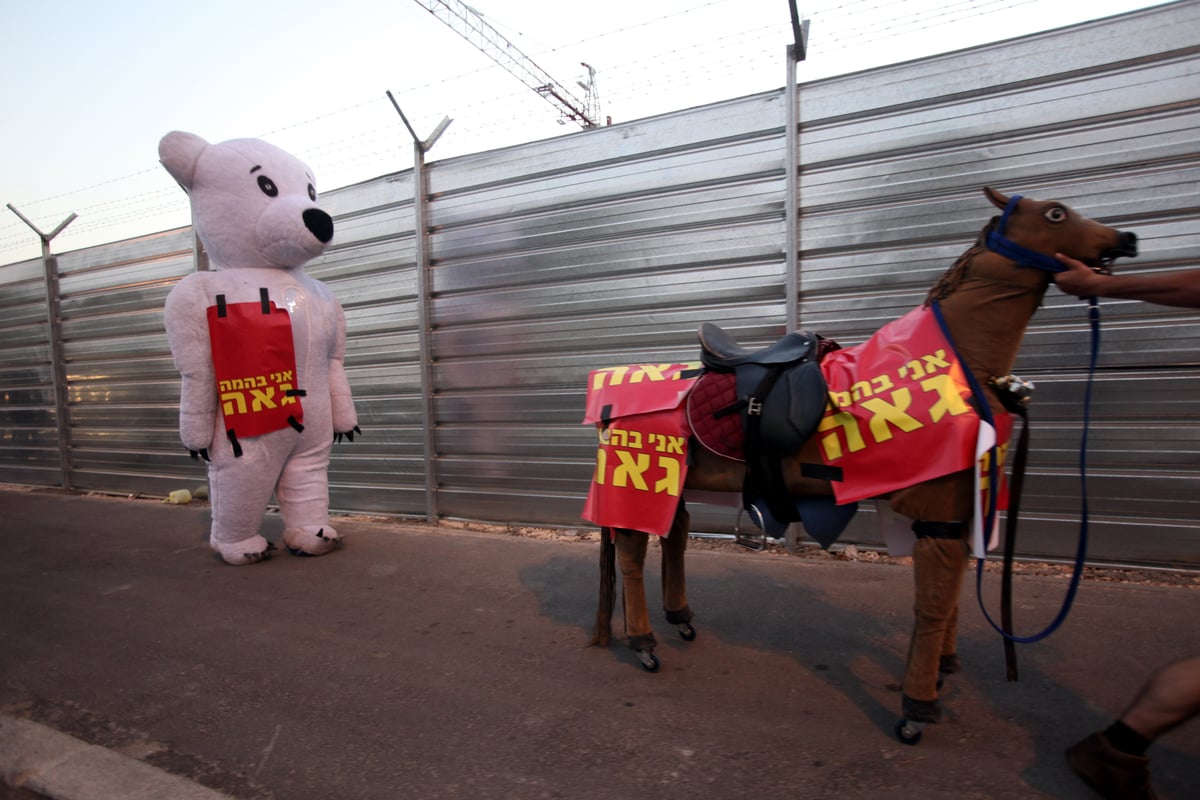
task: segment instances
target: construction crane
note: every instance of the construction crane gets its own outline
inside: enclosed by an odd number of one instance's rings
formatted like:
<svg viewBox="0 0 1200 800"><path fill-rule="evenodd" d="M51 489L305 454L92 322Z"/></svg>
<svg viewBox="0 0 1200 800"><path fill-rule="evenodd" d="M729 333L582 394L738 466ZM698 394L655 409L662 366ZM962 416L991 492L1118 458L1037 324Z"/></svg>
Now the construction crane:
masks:
<svg viewBox="0 0 1200 800"><path fill-rule="evenodd" d="M575 83L584 91L585 100L581 101L569 90L553 78L488 23L478 12L459 0L416 0L416 2L558 109L561 115L560 122L565 124L564 120L574 122L585 129L597 127L600 113L595 83L595 70L586 63L580 63L588 72L587 83L581 80Z"/></svg>

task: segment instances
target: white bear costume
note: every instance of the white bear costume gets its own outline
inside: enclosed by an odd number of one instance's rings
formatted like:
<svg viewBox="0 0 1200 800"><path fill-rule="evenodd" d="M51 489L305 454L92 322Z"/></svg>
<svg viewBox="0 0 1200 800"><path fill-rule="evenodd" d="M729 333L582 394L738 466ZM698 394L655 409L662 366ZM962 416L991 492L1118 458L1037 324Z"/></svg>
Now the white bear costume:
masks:
<svg viewBox="0 0 1200 800"><path fill-rule="evenodd" d="M238 139L212 145L194 134L176 131L161 138L159 160L190 196L194 227L215 270L192 273L171 290L166 301L164 321L174 361L181 374L180 431L184 446L207 457L212 515L210 544L227 563L238 565L261 561L271 546L258 530L273 492L284 520L283 543L295 553L323 556L340 542L329 522L328 468L335 432L352 438L358 423L344 366L345 322L343 310L326 285L304 274L301 265L322 253L334 234L332 218L317 206L313 175L301 161L260 139ZM209 320L231 308L252 308L260 305L291 329L295 371L256 365L237 381L225 380L215 368ZM257 409L287 405L290 424L259 435L237 437L236 413L247 411L248 403ZM233 333L232 348L244 363L255 363L265 349L252 330ZM260 387L253 395L230 388L256 384ZM276 377L287 382L266 387L267 371Z"/></svg>

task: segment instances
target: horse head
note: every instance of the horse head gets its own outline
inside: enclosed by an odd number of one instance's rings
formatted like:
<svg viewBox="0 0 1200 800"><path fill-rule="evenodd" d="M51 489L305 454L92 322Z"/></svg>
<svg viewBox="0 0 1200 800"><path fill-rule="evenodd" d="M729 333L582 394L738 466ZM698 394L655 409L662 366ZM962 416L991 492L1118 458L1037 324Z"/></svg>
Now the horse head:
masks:
<svg viewBox="0 0 1200 800"><path fill-rule="evenodd" d="M1137 237L1133 233L1120 231L1084 216L1059 201L1039 201L1019 196L1008 197L989 187L982 189L990 202L1005 213L993 219L985 232L987 246L1017 261L1020 266L1038 267L1051 272L1061 271L1062 267L1054 258L1055 253L1061 253L1086 263L1094 269L1108 271L1115 259L1122 256L1133 257L1137 255Z"/></svg>
<svg viewBox="0 0 1200 800"><path fill-rule="evenodd" d="M992 218L982 231L977 242L963 254L931 290L927 301L942 300L954 293L967 277L1019 287L1038 296L1048 288L1054 274L1065 269L1054 254L1061 253L1081 261L1099 271L1109 272L1114 259L1123 256L1137 256L1137 236L1131 232L1120 231L1089 218L1058 201L1040 201L1016 195L1009 197L990 187L983 187L986 198L1004 213Z"/></svg>

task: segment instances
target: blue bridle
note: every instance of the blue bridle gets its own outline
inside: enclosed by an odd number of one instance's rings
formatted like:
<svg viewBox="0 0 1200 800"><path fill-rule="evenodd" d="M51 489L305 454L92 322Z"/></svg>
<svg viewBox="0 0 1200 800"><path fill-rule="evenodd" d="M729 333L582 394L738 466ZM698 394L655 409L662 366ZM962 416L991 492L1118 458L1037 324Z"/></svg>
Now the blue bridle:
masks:
<svg viewBox="0 0 1200 800"><path fill-rule="evenodd" d="M999 221L987 234L986 245L992 251L1014 261L1020 266L1034 267L1053 273L1062 272L1067 268L1055 258L1037 252L1018 244L1007 238L1005 234L1009 218L1023 196L1014 194L1008 201Z"/></svg>

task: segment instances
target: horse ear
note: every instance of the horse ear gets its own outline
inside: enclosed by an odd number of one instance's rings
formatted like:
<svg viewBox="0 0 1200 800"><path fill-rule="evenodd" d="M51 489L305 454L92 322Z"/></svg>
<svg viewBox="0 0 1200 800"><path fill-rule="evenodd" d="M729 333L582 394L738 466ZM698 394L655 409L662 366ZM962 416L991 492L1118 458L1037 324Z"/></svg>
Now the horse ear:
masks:
<svg viewBox="0 0 1200 800"><path fill-rule="evenodd" d="M993 205L1002 210L1006 208L1009 200L1009 198L990 187L984 187L983 191L985 195Z"/></svg>

